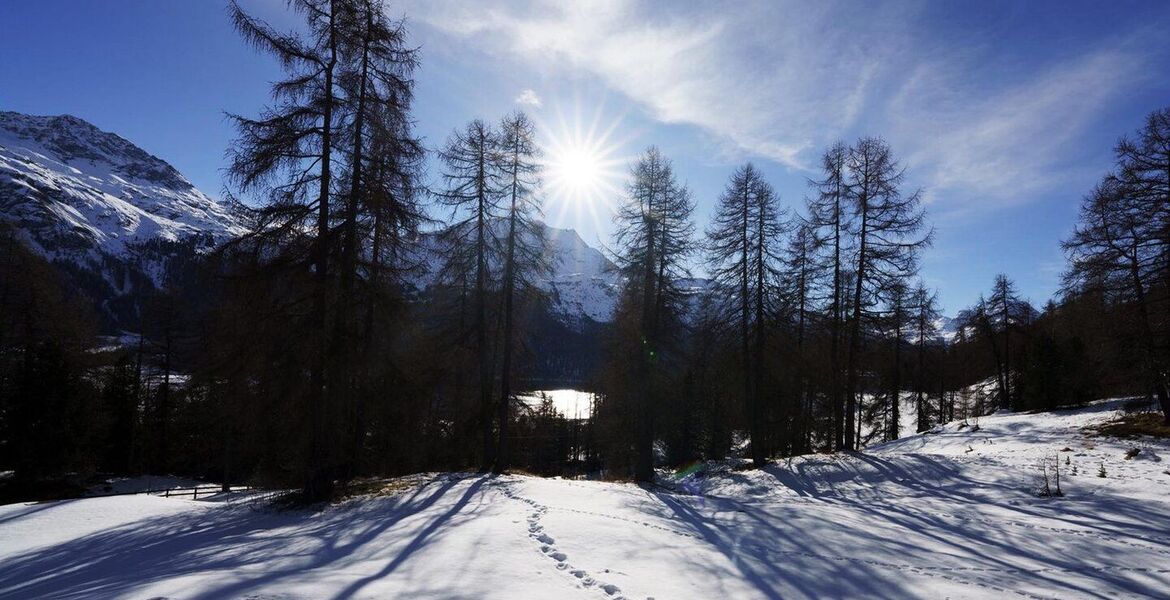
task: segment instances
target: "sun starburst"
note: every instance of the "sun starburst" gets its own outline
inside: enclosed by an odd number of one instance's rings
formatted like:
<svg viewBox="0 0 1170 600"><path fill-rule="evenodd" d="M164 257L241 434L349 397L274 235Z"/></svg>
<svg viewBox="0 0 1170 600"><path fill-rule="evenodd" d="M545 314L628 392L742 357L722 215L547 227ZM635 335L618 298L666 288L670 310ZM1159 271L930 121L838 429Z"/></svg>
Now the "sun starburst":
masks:
<svg viewBox="0 0 1170 600"><path fill-rule="evenodd" d="M578 223L590 218L595 231L603 229L603 219L608 221L622 192L620 186L629 157L620 155L624 140L616 140L616 133L621 130L622 116L612 117L606 115L604 102L598 103L598 107L590 118L586 119L583 114L580 101L575 101L568 113L558 109L552 122L538 122L543 135L545 212L550 223Z"/></svg>

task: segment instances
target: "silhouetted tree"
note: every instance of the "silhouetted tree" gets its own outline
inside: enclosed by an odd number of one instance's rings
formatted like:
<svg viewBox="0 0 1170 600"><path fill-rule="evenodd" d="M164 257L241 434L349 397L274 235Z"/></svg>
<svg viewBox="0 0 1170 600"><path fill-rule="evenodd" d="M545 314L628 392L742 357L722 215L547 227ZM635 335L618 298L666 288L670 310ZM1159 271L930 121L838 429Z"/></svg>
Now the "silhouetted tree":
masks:
<svg viewBox="0 0 1170 600"><path fill-rule="evenodd" d="M928 348L937 336L937 322L941 315L937 306L937 294L928 290L920 281L913 292L911 304L916 313L914 317L915 341L917 352L914 387L917 424L916 431L921 433L931 428L931 408L929 404L928 393L927 362ZM942 400L941 395L946 390L940 390L940 397L936 415L939 422L943 422Z"/></svg>
<svg viewBox="0 0 1170 600"><path fill-rule="evenodd" d="M766 462L767 450L763 433L765 422L763 401L764 347L768 315L774 311L774 292L779 273L780 256L772 247L784 232L785 223L777 206L775 193L752 164L748 163L736 170L719 200L719 205L707 233L712 282L721 291L728 306L727 317L738 324L740 341L743 400L751 434L753 462L758 466Z"/></svg>
<svg viewBox="0 0 1170 600"><path fill-rule="evenodd" d="M539 152L535 140L535 127L524 113L518 112L505 118L500 125L499 156L500 181L503 187L507 227L503 260L503 350L501 364L501 392L498 408L498 437L494 468L497 473L507 469L509 460L507 441L513 390L512 385L514 345L517 331L515 302L517 294L532 298L540 293L534 277L549 272L547 245L542 225L535 220L540 215L540 204L536 192L539 185Z"/></svg>
<svg viewBox="0 0 1170 600"><path fill-rule="evenodd" d="M834 448L843 448L845 438L844 419L845 405L842 393L840 349L842 336L844 290L843 273L843 252L846 248L848 232L851 223L847 203L848 186L846 181L847 159L851 150L840 140L822 155L821 168L824 179L809 181L818 194L808 201L808 216L813 228L817 233L820 246L828 249L828 258L832 272L829 326L830 330L830 361L829 372Z"/></svg>
<svg viewBox="0 0 1170 600"><path fill-rule="evenodd" d="M1063 245L1071 265L1065 276L1066 294L1098 293L1109 302L1132 304L1136 310L1137 345L1142 348L1141 365L1147 389L1156 396L1166 419L1170 424L1170 393L1167 380L1166 344L1158 339L1165 339L1166 316L1156 317L1153 306L1170 306L1170 204L1170 109L1161 109L1150 114L1144 127L1135 138L1123 137L1115 149L1116 167L1082 202L1078 227Z"/></svg>
<svg viewBox="0 0 1170 600"><path fill-rule="evenodd" d="M616 260L627 282L618 306L619 320L630 323L626 333L634 335L616 349L615 361L631 366L620 379L626 384L625 398L634 405L633 474L638 481L650 481L653 477L653 450L656 404L662 381L668 374L665 368L667 351L678 333L680 316L684 309L685 293L679 282L686 274L685 259L693 250L693 225L690 220L694 205L688 189L677 182L671 162L652 146L633 165L625 199L618 210L618 229L615 235Z"/></svg>
<svg viewBox="0 0 1170 600"><path fill-rule="evenodd" d="M485 470L492 466L494 450L492 388L493 375L490 361L488 307L489 287L493 282L490 270L498 266L501 246L497 223L503 214L499 165L499 134L483 121L475 120L467 125L465 129L452 134L440 156L445 166L443 176L445 188L437 193L439 201L455 211L456 221L448 227L443 277L465 283L473 280L471 291L473 311L471 328L476 356L476 371L478 375L480 422L483 445L482 465Z"/></svg>
<svg viewBox="0 0 1170 600"><path fill-rule="evenodd" d="M862 321L868 309L891 285L915 273L919 251L930 244L931 233L919 236L925 224L925 215L920 206L920 190L906 195L900 189L905 175L885 142L877 138L862 138L850 150L847 158L848 176L848 197L856 217L857 250L846 383L845 449L853 449L852 433L858 392L862 330Z"/></svg>

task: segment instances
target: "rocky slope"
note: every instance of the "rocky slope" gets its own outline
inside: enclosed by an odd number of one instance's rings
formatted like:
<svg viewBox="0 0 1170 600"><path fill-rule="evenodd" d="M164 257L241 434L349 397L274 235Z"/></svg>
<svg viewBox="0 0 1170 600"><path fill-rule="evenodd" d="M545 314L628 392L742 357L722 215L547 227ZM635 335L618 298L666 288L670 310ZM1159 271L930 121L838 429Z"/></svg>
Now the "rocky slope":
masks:
<svg viewBox="0 0 1170 600"><path fill-rule="evenodd" d="M16 228L33 248L60 267L97 302L106 324L121 325L135 311L129 298L162 286L179 262L190 260L221 242L245 231L235 212L199 191L169 164L120 137L73 116L35 116L0 111L0 217Z"/></svg>

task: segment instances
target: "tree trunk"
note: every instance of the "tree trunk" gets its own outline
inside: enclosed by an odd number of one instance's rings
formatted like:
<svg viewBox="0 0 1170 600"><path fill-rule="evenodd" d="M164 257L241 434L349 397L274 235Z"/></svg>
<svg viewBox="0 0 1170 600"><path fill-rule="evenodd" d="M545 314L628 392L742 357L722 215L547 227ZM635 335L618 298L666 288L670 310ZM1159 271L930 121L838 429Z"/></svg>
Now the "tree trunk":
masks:
<svg viewBox="0 0 1170 600"><path fill-rule="evenodd" d="M754 437L761 434L764 419L762 403L763 395L763 364L765 335L764 326L764 306L765 280L764 263L765 257L764 238L764 221L765 213L764 198L757 198L757 224L755 253L756 257L755 323L755 336L753 398L754 427L753 440L753 462L757 468L762 467L766 461L771 447L762 445L759 451L755 450L757 437ZM784 432L782 436L782 444L787 436L787 419L782 425Z"/></svg>
<svg viewBox="0 0 1170 600"><path fill-rule="evenodd" d="M902 307L900 303L895 308L894 354L894 365L891 395L891 418L888 428L887 441L897 440L900 434L900 413L901 361L901 335Z"/></svg>
<svg viewBox="0 0 1170 600"><path fill-rule="evenodd" d="M862 299L863 285L865 278L868 226L868 193L863 189L859 204L861 216L861 225L859 233L859 242L858 265L854 290L853 308L847 365L846 398L846 427L847 435L844 446L847 451L856 449L854 438L854 419L858 404L856 398L858 383L858 366L861 336Z"/></svg>
<svg viewBox="0 0 1170 600"><path fill-rule="evenodd" d="M1165 380L1157 361L1157 351L1149 313L1146 287L1140 272L1135 249L1129 258L1131 279L1133 287L1141 325L1147 376L1163 414L1164 422L1170 425L1170 395L1167 391Z"/></svg>
<svg viewBox="0 0 1170 600"><path fill-rule="evenodd" d="M169 451L170 390L172 359L172 325L171 320L173 316L170 295L165 298L168 303L164 313L166 321L164 329L163 384L159 392L159 432L160 440L159 447L158 464L164 473L169 471Z"/></svg>
<svg viewBox="0 0 1170 600"><path fill-rule="evenodd" d="M920 307L918 323L917 364L915 381L917 428L917 432L921 433L930 428L925 389L925 333L926 321L924 308Z"/></svg>
<svg viewBox="0 0 1170 600"><path fill-rule="evenodd" d="M358 257L357 224L360 197L362 192L362 175L364 119L367 91L369 40L372 16L367 13L367 27L363 41L358 100L354 118L350 190L347 198L342 253L341 284L331 354L336 365L333 389L344 395L336 401L345 404L343 414L348 415L347 424L352 433L356 433L362 401L361 394L356 391L350 358L344 355L347 348L346 342L350 337L350 329L353 319L351 314ZM344 459L344 478L348 479L354 475L357 459L357 448L349 444L343 444L350 447ZM360 439L357 435L350 435L349 440Z"/></svg>
<svg viewBox="0 0 1170 600"><path fill-rule="evenodd" d="M486 309L486 213L487 209L486 166L487 138L480 130L479 148L481 153L477 158L477 196L478 202L476 219L477 239L476 243L477 261L475 292L475 323L479 381L481 421L484 455L481 469L485 471L489 470L494 461L493 452L491 386L488 358L486 328L487 324Z"/></svg>
<svg viewBox="0 0 1170 600"><path fill-rule="evenodd" d="M501 474L508 466L507 443L507 435L511 390L511 368L513 348L513 301L515 286L515 251L518 192L519 158L518 149L513 148L512 164L511 201L504 279L504 314L503 349L501 379L501 393L498 408L498 439L494 471Z"/></svg>
<svg viewBox="0 0 1170 600"><path fill-rule="evenodd" d="M1003 402L1003 406L1010 408L1015 407L1012 398L1011 381L1012 373L1011 369L1010 340L1010 334L1011 320L1008 299L1008 295L1005 291L1001 300L1002 304L1002 316L1004 332L1004 355L1003 388L1004 395Z"/></svg>
<svg viewBox="0 0 1170 600"><path fill-rule="evenodd" d="M843 426L844 408L841 392L840 369L840 342L842 321L841 256L841 203L840 172L838 171L835 187L834 214L834 274L831 331L831 352L830 361L831 379L832 417L834 440L833 448L838 450L844 448L844 430Z"/></svg>
<svg viewBox="0 0 1170 600"><path fill-rule="evenodd" d="M321 141L321 164L314 265L317 287L312 309L312 327L320 333L310 374L309 404L312 433L304 496L310 501L325 499L332 495L333 487L330 464L331 456L328 439L332 414L326 380L327 352L329 348L328 318L329 276L328 270L331 169L331 160L334 98L333 89L334 71L337 59L335 14L331 3L329 44L330 56L324 70L324 95Z"/></svg>
<svg viewBox="0 0 1170 600"><path fill-rule="evenodd" d="M798 284L799 303L798 307L797 348L799 371L798 405L796 411L796 421L795 434L792 444L791 454L800 454L808 451L809 439L808 435L810 410L807 394L807 362L804 352L805 323L807 295L807 255L802 247L800 272Z"/></svg>
<svg viewBox="0 0 1170 600"><path fill-rule="evenodd" d="M652 402L653 388L651 380L652 374L652 358L656 349L656 337L654 312L656 297L655 267L657 263L655 245L657 231L654 214L654 183L652 178L644 217L648 231L645 264L642 313L640 327L642 335L643 346L639 361L639 398L637 414L635 460L634 476L636 481L649 482L653 480L653 441L654 435Z"/></svg>

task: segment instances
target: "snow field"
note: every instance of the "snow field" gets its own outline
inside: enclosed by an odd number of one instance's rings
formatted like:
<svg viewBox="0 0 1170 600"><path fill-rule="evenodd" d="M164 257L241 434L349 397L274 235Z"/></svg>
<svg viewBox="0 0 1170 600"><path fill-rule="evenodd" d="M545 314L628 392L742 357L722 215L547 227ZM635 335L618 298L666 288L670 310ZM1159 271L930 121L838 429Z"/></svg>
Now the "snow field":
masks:
<svg viewBox="0 0 1170 600"><path fill-rule="evenodd" d="M278 511L249 504L128 496L0 507L0 598L577 598L642 600L648 598L1038 598L1165 597L1170 587L1170 478L1159 458L1169 450L1165 441L1128 441L1088 436L1080 429L1115 415L1121 402L1108 400L1079 410L1032 415L1004 414L981 418L978 429L950 424L932 434L912 436L861 453L796 457L755 471L710 464L704 474L676 480L665 474L659 486L502 476L435 474L409 477L413 487L400 495L354 499L319 511ZM1040 458L1061 456L1063 498L1036 497ZM1143 450L1132 460L1123 457L1134 446ZM1097 477L1098 464L1104 464L1108 477Z"/></svg>

